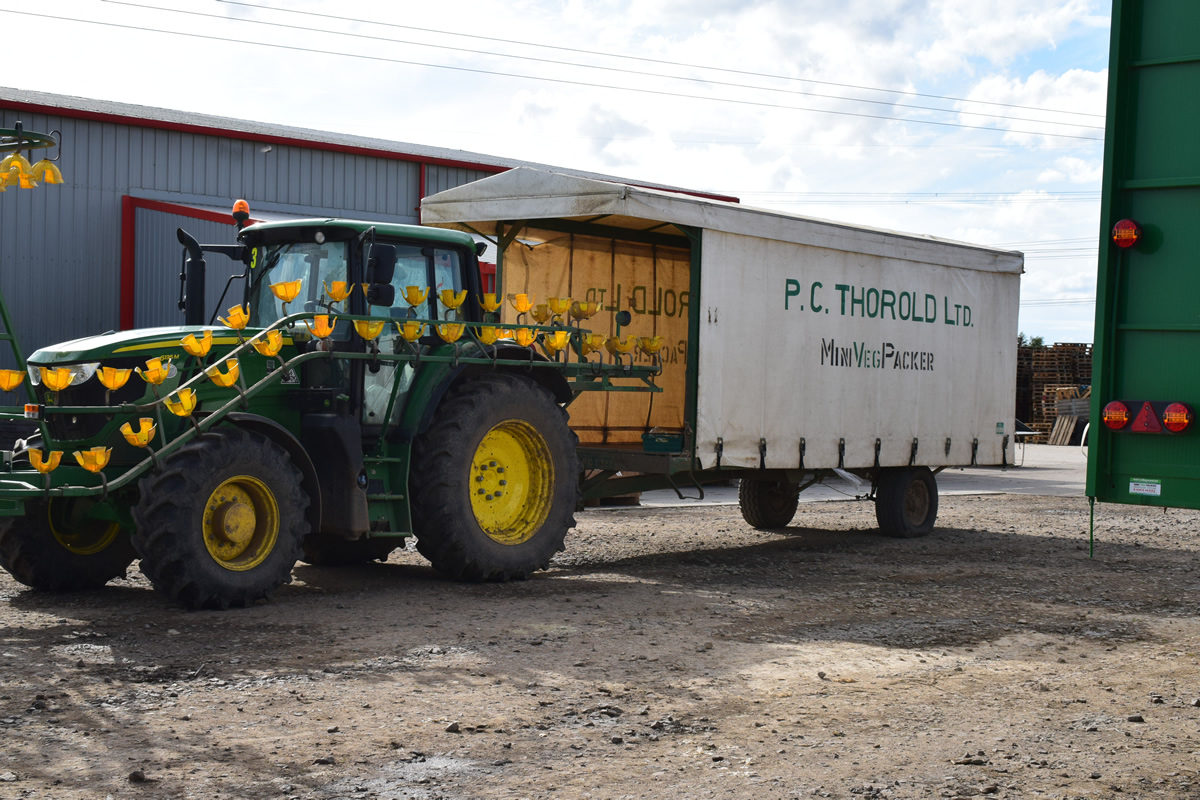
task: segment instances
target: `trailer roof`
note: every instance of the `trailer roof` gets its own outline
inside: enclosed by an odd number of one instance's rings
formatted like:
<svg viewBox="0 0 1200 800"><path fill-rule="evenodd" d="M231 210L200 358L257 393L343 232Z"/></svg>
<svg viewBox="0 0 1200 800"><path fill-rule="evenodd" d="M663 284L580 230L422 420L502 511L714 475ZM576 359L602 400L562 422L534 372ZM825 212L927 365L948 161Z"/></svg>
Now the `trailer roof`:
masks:
<svg viewBox="0 0 1200 800"><path fill-rule="evenodd" d="M580 224L600 229L621 229L635 236L677 235L683 243L686 228L709 229L726 233L984 271L1023 273L1023 255L1019 252L820 219L626 184L522 167L425 197L421 204L421 224L495 236L501 224L508 230L519 223L525 229L520 238L537 238L533 231L551 221Z"/></svg>

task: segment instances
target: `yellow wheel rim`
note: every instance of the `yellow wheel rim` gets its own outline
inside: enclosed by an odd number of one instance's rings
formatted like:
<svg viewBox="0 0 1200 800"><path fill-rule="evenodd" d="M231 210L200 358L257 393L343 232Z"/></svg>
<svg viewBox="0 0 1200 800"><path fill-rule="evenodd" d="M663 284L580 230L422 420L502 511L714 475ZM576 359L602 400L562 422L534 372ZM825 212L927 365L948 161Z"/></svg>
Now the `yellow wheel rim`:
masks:
<svg viewBox="0 0 1200 800"><path fill-rule="evenodd" d="M212 492L204 507L202 526L205 547L212 558L224 568L233 571L245 571L260 565L273 550L278 540L280 521L279 509L273 493L263 482L254 477L242 475L227 479Z"/></svg>
<svg viewBox="0 0 1200 800"><path fill-rule="evenodd" d="M86 517L86 513L91 504L84 500L51 500L47 508L48 520L53 537L63 548L76 555L93 555L102 551L114 542L121 528L117 522Z"/></svg>
<svg viewBox="0 0 1200 800"><path fill-rule="evenodd" d="M486 433L476 450L470 469L470 499L475 518L485 534L500 544L515 545L528 541L544 524L550 511L555 480L554 469L546 441L533 425L520 420L508 420L497 425Z"/></svg>

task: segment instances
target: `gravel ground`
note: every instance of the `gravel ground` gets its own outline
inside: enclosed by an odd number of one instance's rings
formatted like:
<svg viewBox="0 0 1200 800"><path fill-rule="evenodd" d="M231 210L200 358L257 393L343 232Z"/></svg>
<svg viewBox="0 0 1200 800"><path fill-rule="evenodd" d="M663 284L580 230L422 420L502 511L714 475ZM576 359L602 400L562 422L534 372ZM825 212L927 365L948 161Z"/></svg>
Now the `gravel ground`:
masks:
<svg viewBox="0 0 1200 800"><path fill-rule="evenodd" d="M920 540L891 540L875 534L873 507L863 502L807 503L786 532L757 533L730 507L588 511L549 571L521 584L465 585L440 580L412 551L396 552L388 563L334 570L302 566L270 604L234 612L180 612L152 591L136 569L101 593L40 595L0 575L0 797L7 798L747 798L831 797L838 798L1198 798L1200 758L1200 513L1104 506L1097 509L1095 558L1088 558L1088 504L1082 497L944 496L938 531Z"/></svg>

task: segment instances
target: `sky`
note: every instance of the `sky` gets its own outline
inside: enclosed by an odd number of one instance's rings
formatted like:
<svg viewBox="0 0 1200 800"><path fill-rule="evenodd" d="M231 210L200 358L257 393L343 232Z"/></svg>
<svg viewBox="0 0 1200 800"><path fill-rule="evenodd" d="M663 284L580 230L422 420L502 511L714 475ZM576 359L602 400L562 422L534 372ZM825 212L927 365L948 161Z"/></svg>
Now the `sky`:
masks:
<svg viewBox="0 0 1200 800"><path fill-rule="evenodd" d="M7 27L5 86L446 147L736 196L751 206L1025 251L1019 330L1050 342L1092 342L1103 145L1110 2L1101 0L457 0L453 3L356 0L60 0L52 5L0 0L0 21Z"/></svg>

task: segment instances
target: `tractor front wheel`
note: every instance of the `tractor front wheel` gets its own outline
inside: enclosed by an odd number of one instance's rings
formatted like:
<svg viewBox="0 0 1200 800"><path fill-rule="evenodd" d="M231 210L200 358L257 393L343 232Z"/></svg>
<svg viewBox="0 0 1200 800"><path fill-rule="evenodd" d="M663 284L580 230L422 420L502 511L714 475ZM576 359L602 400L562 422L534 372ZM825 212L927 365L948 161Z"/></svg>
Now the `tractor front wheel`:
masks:
<svg viewBox="0 0 1200 800"><path fill-rule="evenodd" d="M478 582L523 579L536 570L546 568L552 556L563 548L566 532L575 525L574 512L579 494L579 464L576 450L577 438L567 425L567 415L546 389L523 377L500 373L471 379L452 390L441 403L428 430L415 439L410 481L414 527L418 550L443 574Z"/></svg>
<svg viewBox="0 0 1200 800"><path fill-rule="evenodd" d="M141 559L140 567L156 589L188 609L243 607L268 596L278 586L290 580L291 569L300 555L301 543L309 528L304 515L310 500L300 487L303 477L284 450L263 436L234 428L222 428L203 435L162 461L161 466L139 482L141 501L133 508L136 530L133 541Z"/></svg>
<svg viewBox="0 0 1200 800"><path fill-rule="evenodd" d="M68 498L26 503L26 516L0 518L0 564L18 581L34 589L58 592L79 591L100 588L111 579L123 576L136 555L130 540L129 532L114 521L95 517L90 514L96 504L91 498Z"/></svg>

